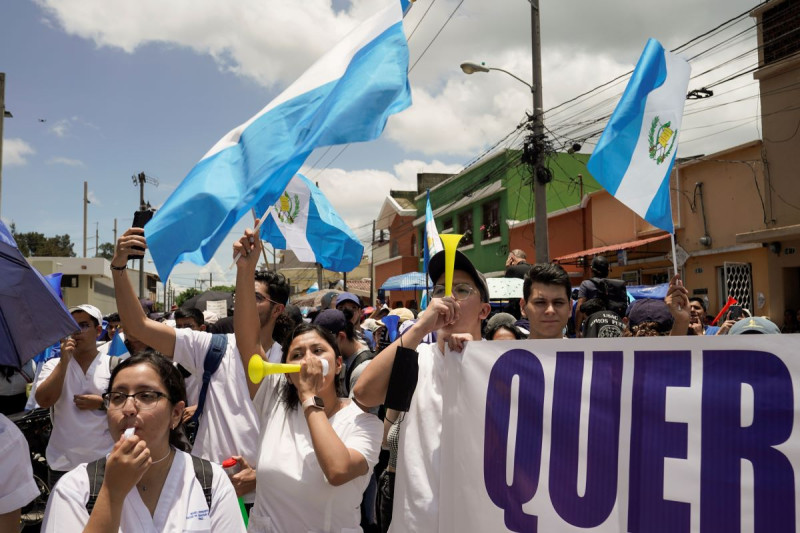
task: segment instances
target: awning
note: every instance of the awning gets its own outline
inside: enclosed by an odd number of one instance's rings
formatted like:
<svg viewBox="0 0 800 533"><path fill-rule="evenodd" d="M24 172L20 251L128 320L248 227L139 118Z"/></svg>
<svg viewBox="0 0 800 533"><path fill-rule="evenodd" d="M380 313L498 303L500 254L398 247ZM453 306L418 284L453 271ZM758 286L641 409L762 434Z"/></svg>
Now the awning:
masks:
<svg viewBox="0 0 800 533"><path fill-rule="evenodd" d="M600 247L589 249L555 258L554 261L560 262L572 260L586 256L592 256L605 253L635 248L651 243L670 238L670 234L663 234L655 237Z"/></svg>
<svg viewBox="0 0 800 533"><path fill-rule="evenodd" d="M425 290L433 286L429 278L425 273L419 272L411 272L409 273L403 274L391 277L384 282L380 289L393 291L396 290Z"/></svg>

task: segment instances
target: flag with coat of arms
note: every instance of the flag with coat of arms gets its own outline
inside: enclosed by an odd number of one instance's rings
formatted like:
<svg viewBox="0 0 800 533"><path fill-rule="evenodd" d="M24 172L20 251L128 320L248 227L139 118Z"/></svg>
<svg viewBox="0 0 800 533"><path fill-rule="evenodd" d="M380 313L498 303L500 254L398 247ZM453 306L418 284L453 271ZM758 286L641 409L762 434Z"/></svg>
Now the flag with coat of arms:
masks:
<svg viewBox="0 0 800 533"><path fill-rule="evenodd" d="M610 119L587 165L588 169L601 185L616 198L651 224L670 233L674 232L670 200L669 177L677 152L677 141L680 130L691 68L686 60L665 50L657 40L649 39L620 101Z"/></svg>
<svg viewBox="0 0 800 533"><path fill-rule="evenodd" d="M324 269L340 272L349 272L359 265L363 255L364 247L352 231L334 209L321 190L303 175L297 174L290 182L271 210L269 215L261 226L261 237L278 249L292 250L299 261L320 263ZM260 204L256 207L258 212L266 211L268 206Z"/></svg>

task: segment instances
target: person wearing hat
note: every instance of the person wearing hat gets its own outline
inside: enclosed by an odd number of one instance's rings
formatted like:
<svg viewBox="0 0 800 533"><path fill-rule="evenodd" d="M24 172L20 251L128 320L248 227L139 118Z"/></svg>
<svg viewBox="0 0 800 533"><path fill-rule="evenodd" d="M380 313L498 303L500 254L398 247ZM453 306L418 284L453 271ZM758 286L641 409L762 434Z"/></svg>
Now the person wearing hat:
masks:
<svg viewBox="0 0 800 533"><path fill-rule="evenodd" d="M600 298L603 302L606 309L618 314L622 318L626 312L628 299L624 281L620 280L608 279L609 267L608 260L603 256L595 256L592 261L591 266L592 278L583 281L579 287L575 315L575 327L577 336L581 336L583 320L587 317L581 310L581 305L589 299Z"/></svg>
<svg viewBox="0 0 800 533"><path fill-rule="evenodd" d="M418 363L418 379L416 389L410 400L410 406L399 428L397 469L395 481L393 513L391 530L396 533L419 531L434 531L438 529L441 430L443 413L442 394L447 378L444 355L447 345L452 350L461 351L468 340L481 338L481 324L490 311L488 286L485 279L463 253L456 251L452 295L445 295L445 252L436 253L429 261L429 274L435 284L427 310L403 335L376 356L364 370L354 388L354 398L367 408L384 403L396 356L414 359L411 350L416 350ZM433 344L421 344L423 337L437 331L437 342Z"/></svg>
<svg viewBox="0 0 800 533"><path fill-rule="evenodd" d="M754 317L746 317L736 322L730 329L728 335L734 335L759 334L781 334L780 328L776 324L765 317L756 316Z"/></svg>
<svg viewBox="0 0 800 533"><path fill-rule="evenodd" d="M358 340L364 343L372 350L375 343L371 332L367 330L363 330L360 326L362 317L362 304L360 299L356 294L345 292L338 295L335 306L336 309L344 313L348 320L352 323L355 328L355 332Z"/></svg>
<svg viewBox="0 0 800 533"><path fill-rule="evenodd" d="M108 428L101 395L106 392L112 368L112 361L118 363L120 358L107 356L108 343L98 349L95 340L102 331L102 314L96 306L84 304L68 309L80 329L61 341L61 357L49 360L43 366L35 386L35 399L42 408L52 408L53 427L46 451L46 458L51 471L49 475L52 486L63 474L80 464L95 460L110 452L114 444Z"/></svg>

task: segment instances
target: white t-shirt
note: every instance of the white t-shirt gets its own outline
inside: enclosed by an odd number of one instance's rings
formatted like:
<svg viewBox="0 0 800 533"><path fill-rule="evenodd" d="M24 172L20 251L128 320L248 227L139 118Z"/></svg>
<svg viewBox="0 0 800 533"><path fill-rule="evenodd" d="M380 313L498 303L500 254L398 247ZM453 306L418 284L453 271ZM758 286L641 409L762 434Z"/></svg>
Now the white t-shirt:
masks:
<svg viewBox="0 0 800 533"><path fill-rule="evenodd" d="M418 381L409 410L400 425L399 444L392 519L390 533L419 532L434 532L438 530L441 431L442 427L445 360L443 355L436 344L420 344L417 349L419 366Z"/></svg>
<svg viewBox="0 0 800 533"><path fill-rule="evenodd" d="M52 408L51 414L53 427L46 451L46 457L51 469L59 471L68 471L80 464L95 460L110 452L114 443L109 431L106 412L101 410L81 410L74 404L74 396L82 394L101 395L107 391L111 371L109 364L112 358L106 354L107 344L100 348L98 354L84 373L79 363L73 357L68 364L61 394ZM59 357L45 362L37 380L37 386L46 380L60 362Z"/></svg>
<svg viewBox="0 0 800 533"><path fill-rule="evenodd" d="M152 516L135 488L128 493L123 504L119 531L123 533L142 532L150 533L191 531L226 532L245 532L244 523L232 484L220 466L212 463L211 510L207 505L201 486L196 477L190 455L177 450L163 487L155 512ZM81 464L58 481L49 498L41 531L50 533L82 531L90 518L85 506L90 494L90 482L85 463Z"/></svg>
<svg viewBox="0 0 800 533"><path fill-rule="evenodd" d="M281 375L266 376L254 400L262 423L257 474L256 500L250 516L249 532L291 533L312 531L339 532L360 532L360 506L362 495L368 484L371 471L378 459L383 427L382 423L376 416L363 412L352 400L328 420L347 448L360 452L369 464L369 472L335 488L328 483L315 455L310 433L302 408L298 406L295 410L288 410L279 398Z"/></svg>
<svg viewBox="0 0 800 533"><path fill-rule="evenodd" d="M0 481L0 514L9 513L26 505L39 495L39 489L34 481L28 444L19 428L5 416L0 413Z"/></svg>
<svg viewBox="0 0 800 533"><path fill-rule="evenodd" d="M218 369L211 377L199 426L192 454L219 464L231 456L241 455L255 468L257 456L259 427L257 414L250 397L246 379L245 369L241 361L234 335L228 333L226 351ZM185 328L176 330L176 340L173 360L183 366L202 383L202 379L205 357L211 342L212 334Z"/></svg>

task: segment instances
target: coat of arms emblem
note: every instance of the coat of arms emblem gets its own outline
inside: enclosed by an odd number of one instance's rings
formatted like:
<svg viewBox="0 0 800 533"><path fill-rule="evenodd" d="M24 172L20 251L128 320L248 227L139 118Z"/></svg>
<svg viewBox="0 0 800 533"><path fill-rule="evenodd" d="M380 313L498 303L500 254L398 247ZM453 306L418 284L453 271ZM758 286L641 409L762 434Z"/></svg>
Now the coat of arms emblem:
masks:
<svg viewBox="0 0 800 533"><path fill-rule="evenodd" d="M674 146L677 132L671 128L671 122L661 123L660 119L657 115L652 121L648 136L649 148L649 157L654 160L659 164L663 163L669 156Z"/></svg>
<svg viewBox="0 0 800 533"><path fill-rule="evenodd" d="M300 209L300 202L297 194L291 195L285 191L280 197L278 202L276 203L277 215L282 222L286 224L291 224L295 221Z"/></svg>

